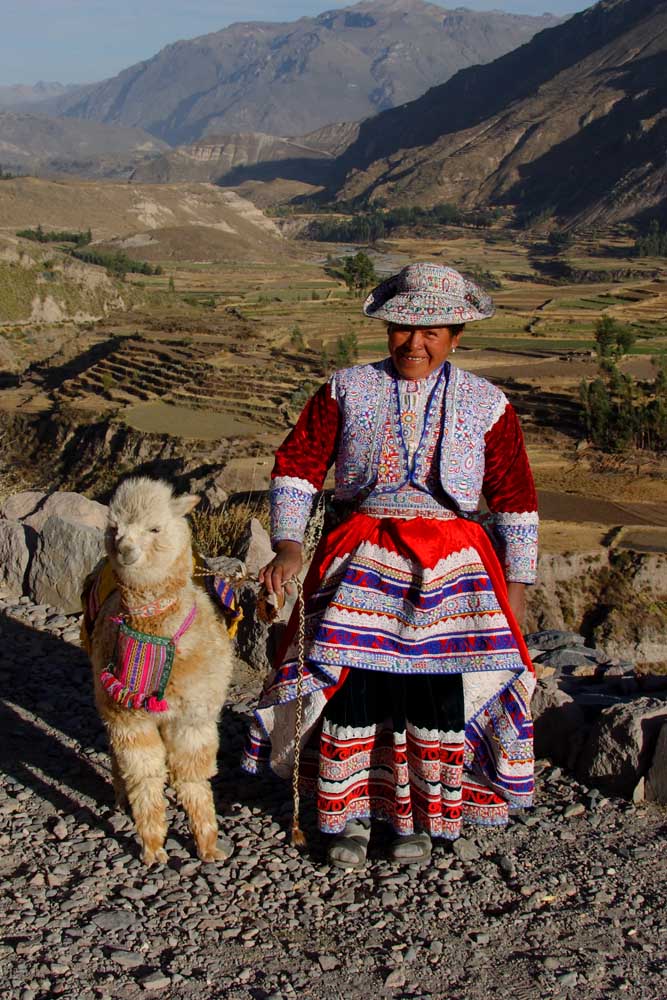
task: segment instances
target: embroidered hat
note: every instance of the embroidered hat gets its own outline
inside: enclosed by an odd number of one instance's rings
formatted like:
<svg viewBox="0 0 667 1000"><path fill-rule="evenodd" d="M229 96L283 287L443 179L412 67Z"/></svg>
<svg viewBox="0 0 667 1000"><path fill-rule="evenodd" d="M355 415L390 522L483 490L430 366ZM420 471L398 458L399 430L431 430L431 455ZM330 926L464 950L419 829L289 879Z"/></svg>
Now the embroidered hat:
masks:
<svg viewBox="0 0 667 1000"><path fill-rule="evenodd" d="M491 297L478 286L451 267L428 262L421 262L407 265L397 274L384 281L373 290L364 303L363 312L369 317L408 326L444 326L486 319L491 317L495 310Z"/></svg>

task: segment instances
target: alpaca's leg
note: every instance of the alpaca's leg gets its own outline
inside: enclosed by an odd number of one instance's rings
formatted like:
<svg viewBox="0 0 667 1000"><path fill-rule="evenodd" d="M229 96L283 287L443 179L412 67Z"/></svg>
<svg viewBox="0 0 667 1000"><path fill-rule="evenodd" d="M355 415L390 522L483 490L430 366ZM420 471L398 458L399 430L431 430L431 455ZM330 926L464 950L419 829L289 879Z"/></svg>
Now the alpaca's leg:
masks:
<svg viewBox="0 0 667 1000"><path fill-rule="evenodd" d="M225 860L228 854L218 847L218 828L210 779L216 773L218 742L217 723L213 721L196 726L177 720L169 722L162 733L167 747L169 773L177 796L187 815L199 857L205 861Z"/></svg>
<svg viewBox="0 0 667 1000"><path fill-rule="evenodd" d="M156 725L152 720L135 714L127 714L116 720L109 728L110 740L119 775L124 785L142 848L142 859L147 865L156 862L165 863L168 857L164 849L167 827L164 787L166 782L166 751Z"/></svg>
<svg viewBox="0 0 667 1000"><path fill-rule="evenodd" d="M114 791L116 806L118 810L125 812L129 809L129 802L125 782L121 773L113 748L110 748L110 752L112 773L112 780Z"/></svg>

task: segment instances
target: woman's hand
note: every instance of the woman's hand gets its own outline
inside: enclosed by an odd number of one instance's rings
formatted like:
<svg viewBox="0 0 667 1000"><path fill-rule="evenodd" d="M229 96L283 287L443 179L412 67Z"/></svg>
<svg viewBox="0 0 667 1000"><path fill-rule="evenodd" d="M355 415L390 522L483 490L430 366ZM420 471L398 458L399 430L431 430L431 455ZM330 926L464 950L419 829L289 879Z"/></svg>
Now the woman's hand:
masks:
<svg viewBox="0 0 667 1000"><path fill-rule="evenodd" d="M273 560L259 572L258 577L260 582L270 594L276 593L279 597L284 597L284 589L286 584L300 573L303 566L303 546L299 543L287 540L276 543L276 554Z"/></svg>
<svg viewBox="0 0 667 1000"><path fill-rule="evenodd" d="M507 586L508 590L509 604L520 627L523 628L526 612L526 601L525 584L516 582L508 582Z"/></svg>

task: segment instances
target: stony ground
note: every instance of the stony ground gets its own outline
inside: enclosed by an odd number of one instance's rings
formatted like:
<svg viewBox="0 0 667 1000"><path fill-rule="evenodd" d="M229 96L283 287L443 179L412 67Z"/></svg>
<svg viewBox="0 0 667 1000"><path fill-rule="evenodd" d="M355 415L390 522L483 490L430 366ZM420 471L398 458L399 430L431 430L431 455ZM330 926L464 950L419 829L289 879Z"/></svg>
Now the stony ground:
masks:
<svg viewBox="0 0 667 1000"><path fill-rule="evenodd" d="M86 1000L156 994L174 1000L195 998L365 1000L370 996L454 1000L562 998L666 1000L665 909L667 814L656 807L638 807L582 787L545 761L539 763L537 808L504 831L473 831L454 845L437 846L429 867L398 869L382 859L383 842L374 844L367 869L362 874L343 874L325 865L325 845L310 827L310 847L303 856L288 845L289 798L282 784L245 777L237 768L245 723L258 684L241 673L223 718L220 774L215 783L222 829L235 842L235 856L223 865L205 865L197 861L182 814L171 809L170 864L147 871L141 864L129 820L114 811L104 736L93 707L87 662L77 646L77 621L23 601L16 605L0 600L2 773L0 788L3 941L0 947L0 996L25 999L58 997Z"/></svg>

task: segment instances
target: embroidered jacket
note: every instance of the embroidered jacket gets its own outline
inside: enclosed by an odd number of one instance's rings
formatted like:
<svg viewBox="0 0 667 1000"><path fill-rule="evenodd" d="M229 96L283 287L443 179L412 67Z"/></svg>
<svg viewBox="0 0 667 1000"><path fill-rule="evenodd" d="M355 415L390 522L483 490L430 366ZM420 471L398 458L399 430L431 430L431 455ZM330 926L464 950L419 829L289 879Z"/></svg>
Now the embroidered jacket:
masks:
<svg viewBox="0 0 667 1000"><path fill-rule="evenodd" d="M475 515L482 494L492 514L493 529L501 544L507 580L528 583L535 581L537 556L537 499L518 419L503 392L484 379L445 363L434 378L421 440L411 460L401 443L400 416L396 377L390 359L377 363L337 371L307 404L292 432L276 453L271 495L272 540L302 540L315 493L322 489L328 468L335 462L335 493L338 500L361 500L369 494L390 496L408 488L431 493L428 482L433 477L434 445L437 465L436 472L444 495L462 516ZM386 436L391 433L399 444L387 457Z"/></svg>

